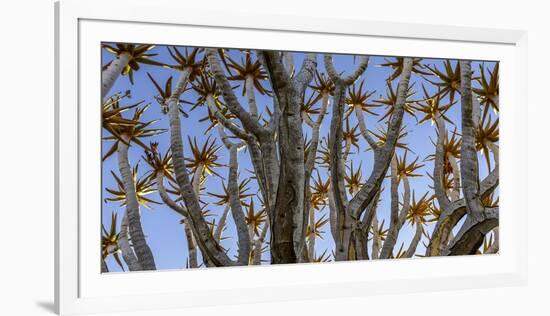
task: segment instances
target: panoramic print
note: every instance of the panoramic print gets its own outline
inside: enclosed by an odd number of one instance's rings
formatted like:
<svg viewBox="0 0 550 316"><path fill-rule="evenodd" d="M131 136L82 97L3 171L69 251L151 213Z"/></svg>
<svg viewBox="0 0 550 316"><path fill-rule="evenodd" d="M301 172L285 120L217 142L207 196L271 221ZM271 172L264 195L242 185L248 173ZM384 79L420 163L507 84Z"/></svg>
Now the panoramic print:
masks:
<svg viewBox="0 0 550 316"><path fill-rule="evenodd" d="M499 62L401 56L347 55L322 52L296 52L250 49L195 47L104 42L101 46L102 61L101 92L102 182L101 273L135 271L363 260L423 259L424 257L498 254L499 248Z"/></svg>

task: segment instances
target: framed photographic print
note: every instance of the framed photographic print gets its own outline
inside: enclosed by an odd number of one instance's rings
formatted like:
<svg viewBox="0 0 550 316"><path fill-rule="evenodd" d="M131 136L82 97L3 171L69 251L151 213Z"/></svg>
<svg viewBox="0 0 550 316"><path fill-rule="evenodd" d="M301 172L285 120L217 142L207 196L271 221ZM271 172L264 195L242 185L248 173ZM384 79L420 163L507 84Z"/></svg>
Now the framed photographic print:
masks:
<svg viewBox="0 0 550 316"><path fill-rule="evenodd" d="M57 54L56 95L57 182L56 229L56 306L60 314L176 308L207 305L438 290L521 284L526 281L525 216L525 149L526 32L380 22L338 20L257 15L251 18L240 12L197 11L190 17L173 13L184 6L175 1L117 1L104 1L66 1L56 3Z"/></svg>

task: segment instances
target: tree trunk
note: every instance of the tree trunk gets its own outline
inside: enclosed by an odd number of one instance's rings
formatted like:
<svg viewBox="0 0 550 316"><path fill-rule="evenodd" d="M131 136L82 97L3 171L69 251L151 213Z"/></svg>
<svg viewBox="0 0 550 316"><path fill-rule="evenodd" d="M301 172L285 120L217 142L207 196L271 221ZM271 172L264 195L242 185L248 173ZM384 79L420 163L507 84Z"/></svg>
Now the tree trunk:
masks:
<svg viewBox="0 0 550 316"><path fill-rule="evenodd" d="M171 149L173 157L174 171L181 194L188 211L190 223L193 228L198 245L204 257L206 257L210 263L216 266L233 266L235 264L227 255L222 247L215 240L206 221L204 220L198 197L194 191L187 172L183 148L181 123L179 115L179 99L187 83L190 69L185 69L181 74L175 89L168 101Z"/></svg>
<svg viewBox="0 0 550 316"><path fill-rule="evenodd" d="M117 79L120 75L124 67L126 67L131 59L131 55L127 53L123 53L116 56L106 69L102 73L101 98L103 101L107 95L110 91Z"/></svg>
<svg viewBox="0 0 550 316"><path fill-rule="evenodd" d="M191 224L189 220L184 218L183 223L184 227L184 231L187 241L188 258L188 262L189 268L197 268L198 266L197 252L197 248L193 232L191 228Z"/></svg>
<svg viewBox="0 0 550 316"><path fill-rule="evenodd" d="M315 222L315 209L312 207L310 207L309 212L309 222L310 232L308 238L308 257L310 261L313 261L315 250L315 242L316 236L314 232Z"/></svg>
<svg viewBox="0 0 550 316"><path fill-rule="evenodd" d="M374 213L374 216L372 222L373 235L372 240L372 252L371 256L373 260L379 259L380 255L380 250L381 242L379 233L378 228L379 230L378 224L379 226L378 219L376 213Z"/></svg>
<svg viewBox="0 0 550 316"><path fill-rule="evenodd" d="M466 205L467 215L465 222L460 229L457 235L444 253L448 255L456 255L475 254L483 242L485 235L498 226L499 211L498 207L490 209L484 207L481 201L482 197L480 186L477 153L475 145L475 134L472 109L471 68L471 61L460 61L461 73L461 103L462 133L461 158L461 174L463 185L464 200ZM498 173L498 168L495 169L493 173Z"/></svg>
<svg viewBox="0 0 550 316"><path fill-rule="evenodd" d="M498 253L499 249L499 241L500 237L499 236L499 227L497 227L493 230L494 236L494 240L492 245L487 249L486 253L489 254L494 254Z"/></svg>
<svg viewBox="0 0 550 316"><path fill-rule="evenodd" d="M392 158L391 167L390 178L391 202L391 206L390 225L388 233L383 245L380 255L380 259L388 259L393 253L393 249L397 240L399 231L399 203L398 190L397 167L397 159L394 154L394 157Z"/></svg>
<svg viewBox="0 0 550 316"><path fill-rule="evenodd" d="M128 145L121 141L118 143L118 165L126 196L126 213L128 220L129 231L132 241L132 245L142 269L143 270L156 270L154 258L152 253L146 241L142 226L138 200L137 199L134 180L128 158ZM130 142L129 138L123 135L125 142Z"/></svg>
<svg viewBox="0 0 550 316"><path fill-rule="evenodd" d="M477 155L475 144L475 135L473 122L472 103L471 76L471 63L468 61L460 61L461 73L461 105L462 133L461 156L461 174L463 185L463 189L468 215L476 221L483 221L483 212L484 208L479 195L479 175Z"/></svg>
<svg viewBox="0 0 550 316"><path fill-rule="evenodd" d="M448 153L447 154L447 158L451 165L453 170L453 188L451 193L450 200L453 202L459 199L460 195L460 169L456 159L452 154Z"/></svg>
<svg viewBox="0 0 550 316"><path fill-rule="evenodd" d="M279 54L266 50L262 54L265 60L272 84L275 96L282 115L280 119L278 135L280 163L279 170L279 178L271 222L271 241L272 263L297 263L302 252L304 243L305 226L307 222L307 214L304 207L305 192L304 187L305 179L304 150L302 124L299 104L301 95L306 84L313 78L313 69L307 76L303 76L302 72L292 81L280 61ZM311 56L305 59L304 63L305 67L311 67Z"/></svg>
<svg viewBox="0 0 550 316"><path fill-rule="evenodd" d="M367 181L355 196L346 204L345 211L352 218L360 218L369 205L377 195L384 179L395 151L395 147L398 139L402 124L403 117L406 104L406 97L411 75L413 62L411 58L404 58L403 64L403 68L399 82L395 107L391 118L389 122L386 140L384 144L374 149L374 161L373 170ZM370 216L370 214L365 214L365 216Z"/></svg>
<svg viewBox="0 0 550 316"><path fill-rule="evenodd" d="M254 118L258 119L258 112L256 102L253 82L254 82L252 75L248 75L245 80L246 94L247 100L248 100L250 115Z"/></svg>
<svg viewBox="0 0 550 316"><path fill-rule="evenodd" d="M229 202L231 206L231 213L237 229L238 243L238 262L242 265L247 265L249 262L251 247L251 238L248 236L246 220L243 212L239 195L238 174L237 149L237 144L230 145L230 161L228 185L227 189L229 197Z"/></svg>
<svg viewBox="0 0 550 316"><path fill-rule="evenodd" d="M121 231L118 243L121 250L122 256L127 266L130 271L138 271L143 270L129 242L129 236L128 219L126 211L121 222Z"/></svg>
<svg viewBox="0 0 550 316"><path fill-rule="evenodd" d="M101 262L101 273L105 273L109 272L109 270L105 261L105 260L102 259Z"/></svg>
<svg viewBox="0 0 550 316"><path fill-rule="evenodd" d="M214 238L215 238L217 242L221 242L222 237L223 233L225 227L228 214L230 210L230 207L228 203L224 208L224 210L220 218L214 234Z"/></svg>
<svg viewBox="0 0 550 316"><path fill-rule="evenodd" d="M411 241L409 247L404 255L405 258L412 258L414 255L416 251L418 245L421 239L423 231L422 225L418 220L416 223L416 230L412 240Z"/></svg>

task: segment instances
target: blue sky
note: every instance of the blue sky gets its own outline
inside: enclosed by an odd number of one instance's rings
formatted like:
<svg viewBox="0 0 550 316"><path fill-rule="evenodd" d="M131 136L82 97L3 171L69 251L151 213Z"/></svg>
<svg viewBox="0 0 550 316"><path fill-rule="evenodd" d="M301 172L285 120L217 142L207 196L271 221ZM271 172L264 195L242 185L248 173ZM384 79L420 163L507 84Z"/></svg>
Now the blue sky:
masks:
<svg viewBox="0 0 550 316"><path fill-rule="evenodd" d="M183 226L179 223L182 217L166 206L153 204L151 209L141 208L142 222L144 231L155 258L157 269L185 269L187 258L187 248ZM161 112L160 107L154 98L158 93L147 76L148 71L162 86L168 77L173 76L173 83L177 82L178 74L176 70L141 64L141 69L134 74L134 85L131 85L127 76L120 76L109 94L121 91L131 90L132 99L124 101L122 105L132 104L143 100L151 105L143 117L143 121L160 120L151 127L168 129L168 117ZM429 121L417 126L417 119L406 113L403 122L408 132L405 141L413 152L408 154L408 162L419 156L419 162L426 164L417 172L424 176L410 179L411 187L417 198L429 190L430 194L434 191L428 187L433 183L426 173L432 173L433 161L423 161L426 157L434 153L435 128ZM372 56L366 71L358 81L365 80L365 86L368 91L375 91L370 100L386 97L386 79L394 71L388 67L378 67L388 57ZM190 118L182 118L182 135L185 145L185 153L188 158L190 153L187 137L196 137L199 145L203 144L208 136L203 133L210 123L197 121L207 115L206 106L197 107L194 111L190 111L190 105L183 105ZM356 168L361 164L364 180L371 173L373 159L371 151L365 151L369 145L360 136L360 153L353 148L349 158ZM102 164L102 189L103 199L111 196L104 188L118 188L111 174L111 170L118 174L116 153ZM389 183L387 179L382 186L387 187L382 194L377 213L380 222L385 219L387 229L389 221ZM102 202L102 221L108 229L110 222L111 212L118 212L119 224L125 210L119 203ZM228 167L221 167L216 171L226 179L209 176L205 185L207 192L222 193L221 181L227 181ZM431 95L437 90L420 75L413 73L411 78L416 94L411 97L414 101L423 97L421 82L425 85ZM236 254L236 235L231 216L229 216L224 236L229 237L222 242L231 254ZM317 239L316 246L317 255L326 250L330 253L334 247L328 224L323 228L325 239ZM334 55L335 67L340 71L351 72L355 66L352 55ZM252 176L247 170L253 170L247 151L239 151L240 180ZM377 122L387 109L380 107L373 110L380 116L365 114L367 128L375 132L385 121ZM405 242L405 250L414 232L414 227L406 223L400 232L395 251ZM457 125L457 131L460 132L460 96L456 96L457 103L445 114ZM156 46L150 51L158 54L154 59L165 63L174 64L165 46ZM169 133L163 134L144 141L158 141L160 152L164 153L169 147ZM272 98L255 93L260 113L265 113L265 107L272 108ZM129 151L130 163L133 165L142 160L143 150L134 144ZM331 108L325 117L321 129L321 137L328 137ZM422 59L423 64L434 65L443 70L443 59ZM223 207L210 203L207 208L218 218L223 211ZM220 163L228 164L228 152L223 146L218 153ZM484 158L479 154L480 177L482 178L488 173ZM182 98L192 102L196 101L198 95L192 90L185 93ZM107 261L110 271L121 271L111 255ZM304 54L297 51L294 55L296 69L300 67ZM114 55L102 50L102 64L106 64ZM325 72L321 54L318 54L318 72ZM140 164L140 175L148 171L148 166L143 160ZM208 134L216 138L217 145L222 145L215 128ZM231 49L230 54L233 59L239 60L241 53ZM256 193L258 189L256 183L252 179L249 192ZM473 62L472 68L478 76L480 62ZM328 175L326 169L318 168L322 178L326 179ZM315 214L318 218L328 213L328 207ZM109 149L111 143L103 140L103 152ZM484 62L484 66L489 69L494 67L495 62ZM149 197L160 202L160 197L154 192ZM216 200L206 195L202 199L208 203ZM423 254L424 246L420 243L416 253ZM305 135L311 136L310 129L304 124ZM349 118L353 127L357 122L354 115ZM241 102L246 109L246 99L241 96ZM269 254L265 252L263 259L269 261ZM256 210L261 202L255 197ZM240 97L242 89L238 87L236 95ZM428 224L427 231L433 230L433 224ZM498 116L491 110L493 120ZM397 153L401 156L404 150L398 149ZM442 104L446 104L449 97L445 97ZM398 79L391 84L396 88ZM263 86L268 88L268 82L264 81ZM103 137L108 136L107 132L103 130ZM432 80L439 81L436 77L431 77ZM423 114L417 113L419 120ZM401 184L400 197L403 189Z"/></svg>

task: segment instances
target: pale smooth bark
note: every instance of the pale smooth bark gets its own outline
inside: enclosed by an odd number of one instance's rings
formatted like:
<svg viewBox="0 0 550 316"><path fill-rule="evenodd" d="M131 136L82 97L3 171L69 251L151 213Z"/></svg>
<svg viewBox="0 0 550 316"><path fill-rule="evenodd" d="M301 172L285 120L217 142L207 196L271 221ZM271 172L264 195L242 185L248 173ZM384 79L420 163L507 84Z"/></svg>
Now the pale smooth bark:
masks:
<svg viewBox="0 0 550 316"><path fill-rule="evenodd" d="M168 102L169 113L170 135L171 149L173 157L174 171L179 188L189 214L188 220L193 228L198 246L206 260L215 266L232 266L236 264L227 255L224 250L214 238L207 223L203 217L201 208L199 204L199 200L193 189L186 166L183 150L182 131L178 103L181 93L183 92L188 80L190 69L185 69L181 73L175 88Z"/></svg>
<svg viewBox="0 0 550 316"><path fill-rule="evenodd" d="M292 263L301 260L305 244L305 234L307 226L307 213L305 209L304 187L305 179L304 152L302 124L300 114L300 98L306 86L312 79L316 66L316 54L307 54L300 70L292 79L281 62L280 54L272 51L263 51L259 54L262 58L271 82L276 100L281 112L278 129L279 158L280 156L279 175L274 204L270 215L271 219L271 250L273 263Z"/></svg>
<svg viewBox="0 0 550 316"><path fill-rule="evenodd" d="M320 128L324 119L329 104L330 96L328 93L323 93L321 100L321 106L319 114L316 119L312 126L312 135L310 149L306 161L306 179L310 178L307 175L311 176L311 174L314 168L315 162L315 158L317 153L319 141Z"/></svg>
<svg viewBox="0 0 550 316"><path fill-rule="evenodd" d="M208 95L206 99L209 110L213 113L217 120L220 125L229 130L236 136L241 139L246 140L248 136L245 131L244 131L237 126L225 117L216 106L215 101L211 95Z"/></svg>
<svg viewBox="0 0 550 316"><path fill-rule="evenodd" d="M242 124L242 130L229 122L224 118L217 115L217 117L222 124L238 137L246 141L254 168L257 174L258 183L264 199L264 203L268 210L268 216L273 217L273 207L279 179L279 166L276 148L274 144L275 134L279 125L280 111L276 97L274 99L275 107L273 116L266 127L262 126L259 122L242 107L232 90L232 87L223 70L220 65L218 56L215 50L207 49L206 53L207 59L215 79L220 87L227 106L231 113L235 115ZM258 57L263 64L266 65L263 53L257 52ZM270 79L273 75L268 72Z"/></svg>
<svg viewBox="0 0 550 316"><path fill-rule="evenodd" d="M191 228L191 224L189 220L186 218L183 219L184 232L186 237L187 243L188 258L188 262L189 268L198 268L197 249L197 248L193 232Z"/></svg>
<svg viewBox="0 0 550 316"><path fill-rule="evenodd" d="M379 233L379 226L378 219L376 213L376 212L373 213L372 226L373 233L372 240L372 247L371 256L373 260L379 259L380 255L381 241Z"/></svg>
<svg viewBox="0 0 550 316"><path fill-rule="evenodd" d="M344 184L345 170L344 164L345 160L345 153L342 152L343 130L344 100L346 85L341 81L337 81L334 95L333 110L329 137L330 169L331 190L333 195L335 208L337 237L335 241L336 246L335 257L337 261L347 260L349 256L349 249L351 241L351 231L353 218L352 220L345 210L345 206L348 202ZM326 56L325 58L325 66L327 63Z"/></svg>
<svg viewBox="0 0 550 316"><path fill-rule="evenodd" d="M351 199L346 208L347 212L351 213L356 218L360 217L366 206L370 204L372 200L380 189L381 184L389 167L395 148L401 127L403 118L406 98L406 91L408 90L412 67L412 58L404 58L404 64L398 87L396 105L391 119L389 123L386 142L381 146L374 150L375 156L373 171L367 181L355 196Z"/></svg>
<svg viewBox="0 0 550 316"><path fill-rule="evenodd" d="M295 66L294 62L293 53L291 52L284 52L285 66L289 74L293 74L295 70Z"/></svg>
<svg viewBox="0 0 550 316"><path fill-rule="evenodd" d="M230 210L230 208L229 204L225 206L215 231L214 236L217 242L221 242L222 237L223 233L225 227L228 214Z"/></svg>
<svg viewBox="0 0 550 316"><path fill-rule="evenodd" d="M183 217L182 222L184 226L184 231L187 243L188 257L188 268L198 268L196 245L191 226L191 223L186 218L188 217L188 213L186 208L179 205L169 197L164 186L164 179L163 172L157 172L157 190L163 202L167 205L173 210L179 214Z"/></svg>
<svg viewBox="0 0 550 316"><path fill-rule="evenodd" d="M138 271L143 270L129 242L129 238L128 217L125 211L123 218L121 222L121 231L118 243L123 258L130 271Z"/></svg>
<svg viewBox="0 0 550 316"><path fill-rule="evenodd" d="M456 159L452 154L448 153L447 154L447 158L450 163L453 170L453 188L451 191L450 200L453 202L459 199L460 195L460 169L458 163Z"/></svg>
<svg viewBox="0 0 550 316"><path fill-rule="evenodd" d="M399 214L399 203L398 190L397 167L397 160L395 154L391 162L390 173L390 183L391 203L390 223L389 230L385 239L380 255L380 259L388 259L393 253L393 249L397 240L398 236L400 223Z"/></svg>
<svg viewBox="0 0 550 316"><path fill-rule="evenodd" d="M229 149L230 151L230 161L229 172L228 187L227 189L229 197L229 201L231 208L231 213L237 229L238 245L238 261L240 265L248 265L251 248L251 239L248 235L247 230L247 226L244 213L243 212L239 195L238 177L237 144L232 144Z"/></svg>
<svg viewBox="0 0 550 316"><path fill-rule="evenodd" d="M376 216L381 191L379 191L366 211L361 222L361 232L364 236L360 239L363 243L362 248L366 251L362 252L363 256L359 256L359 259L364 260L368 260L368 238L371 228L373 228L373 239L371 254L376 253L376 258L378 258L380 250L381 242L381 237L378 230L379 226L377 215ZM375 237L377 245L375 247ZM377 227L375 231L373 227Z"/></svg>
<svg viewBox="0 0 550 316"><path fill-rule="evenodd" d="M131 55L127 52L123 52L122 54L116 55L112 61L102 73L101 98L103 101L110 91L117 79L120 75L124 67L126 67L131 59Z"/></svg>
<svg viewBox="0 0 550 316"><path fill-rule="evenodd" d="M358 125L362 136L367 142L371 148L372 149L374 149L378 147L376 143L372 137L370 135L365 123L364 116L363 112L361 108L361 105L354 105L354 111L356 115L358 121Z"/></svg>
<svg viewBox="0 0 550 316"><path fill-rule="evenodd" d="M443 184L444 178L443 170L444 164L445 155L444 148L444 142L447 132L445 126L445 121L440 117L436 117L436 125L438 129L438 136L436 146L436 150L434 162L433 178L434 180L434 189L436 198L442 210L446 210L450 208L451 202L448 197L445 189Z"/></svg>
<svg viewBox="0 0 550 316"><path fill-rule="evenodd" d="M415 233L410 243L409 247L405 253L404 256L406 258L412 258L414 255L416 251L418 245L421 239L423 233L423 229L422 225L418 220L415 225L416 225L416 228Z"/></svg>
<svg viewBox="0 0 550 316"><path fill-rule="evenodd" d="M344 85L348 86L354 83L365 71L368 65L369 60L369 56L361 56L361 60L356 69L352 73L345 77L341 77L337 70L336 70L332 61L332 54L325 54L324 57L325 67L329 76L334 83L339 82L343 83Z"/></svg>
<svg viewBox="0 0 550 316"><path fill-rule="evenodd" d="M305 181L304 185L305 191L304 206L304 210L310 214L309 222L314 223L311 218L314 211L309 202L311 199L311 193L310 184L311 176L315 166L315 160L318 150L320 129L328 107L330 98L330 94L326 92L321 95L321 106L319 114L314 122L311 122L312 134L309 150L305 163L305 175L304 179ZM308 236L308 257L311 262L314 255L315 239L315 235L311 236ZM335 216L331 215L329 220L336 220ZM336 228L331 222L331 232Z"/></svg>
<svg viewBox="0 0 550 316"><path fill-rule="evenodd" d="M256 102L254 87L254 79L252 75L248 75L245 80L246 94L247 99L249 107L249 111L251 116L256 119L258 118L258 111L257 107Z"/></svg>
<svg viewBox="0 0 550 316"><path fill-rule="evenodd" d="M449 204L444 208L440 206L442 211L436 224L432 232L430 242L426 250L426 256L438 256L442 255L447 247L453 240L452 230L456 225L466 214L466 207L464 198L461 199ZM480 183L481 197L484 198L491 194L496 188L499 182L499 175L497 167Z"/></svg>
<svg viewBox="0 0 550 316"><path fill-rule="evenodd" d="M475 135L473 122L472 105L471 72L471 61L460 61L461 73L461 107L462 129L461 164L461 174L463 185L462 190L464 194L467 215L466 220L453 240L442 254L449 255L454 255L475 254L483 242L485 235L498 226L499 212L499 208L485 208L481 201L482 198L479 180L477 153L475 146ZM495 168L492 173L498 172L498 168Z"/></svg>
<svg viewBox="0 0 550 316"><path fill-rule="evenodd" d="M242 209L241 200L239 195L238 174L238 164L237 153L240 147L244 147L244 142L236 143L232 143L229 139L222 126L218 126L218 132L223 143L230 153L229 171L227 193L229 197L229 207L237 230L238 244L238 262L242 265L249 264L252 247L254 232L253 230L247 230L246 220ZM225 219L227 215L225 210L219 224L225 224ZM209 103L213 103L213 99L210 95L207 99ZM221 237L221 230L220 233L215 233ZM220 241L219 237L217 240Z"/></svg>
<svg viewBox="0 0 550 316"><path fill-rule="evenodd" d="M400 213L399 214L399 221L398 230L400 230L404 224L410 209L410 197L411 193L410 187L410 183L407 175L402 175L401 179L403 182L404 187L403 200L403 205Z"/></svg>
<svg viewBox="0 0 550 316"><path fill-rule="evenodd" d="M484 237L492 230L498 226L499 216L499 208L493 208L491 209L485 209L482 220L477 220L468 216L465 222L453 240L448 247L443 253L443 255L456 255L475 254L483 242Z"/></svg>
<svg viewBox="0 0 550 316"><path fill-rule="evenodd" d="M206 56L215 81L219 85L228 109L242 122L244 128L256 135L264 134L267 132L265 128L261 126L259 122L241 106L225 73L221 67L216 49L206 49Z"/></svg>
<svg viewBox="0 0 550 316"><path fill-rule="evenodd" d="M468 61L459 61L461 69L461 108L462 134L461 157L461 176L463 184L463 191L467 208L468 215L475 221L479 221L483 220L483 207L479 193L479 181L478 176L479 172L478 167L477 152L475 146L475 127L473 123L472 108L471 71L471 63Z"/></svg>
<svg viewBox="0 0 550 316"><path fill-rule="evenodd" d="M152 252L146 241L141 222L141 218L134 180L128 158L128 145L124 143L129 141L129 137L124 136L126 141L124 142L120 141L117 148L118 158L118 164L119 170L123 184L126 197L126 214L128 218L128 223L129 231L132 241L133 248L141 266L142 270L157 270Z"/></svg>
<svg viewBox="0 0 550 316"><path fill-rule="evenodd" d="M446 136L445 121L440 117L436 117L436 126L438 130L438 136L436 144L436 149L433 173L435 196L442 211L434 229L432 235L429 245L426 251L426 256L436 256L440 255L447 245L452 230L456 224L462 217L465 213L461 212L453 212L451 206L451 202L448 197L443 185L444 178L443 173L444 160L445 156L444 149L444 140ZM461 208L460 210L465 210Z"/></svg>
<svg viewBox="0 0 550 316"><path fill-rule="evenodd" d="M341 155L343 103L344 88L348 85L354 83L367 67L368 63L368 57L363 57L356 70L349 76L341 78L333 65L331 56L326 54L324 58L326 69L333 82L335 82L336 89L334 97L333 114L331 126L331 138L329 138L329 148L331 152L331 165L338 168L331 168L331 176L333 184L338 227L338 234L336 242L336 260L348 260L351 240L351 233L353 222L360 218L367 207L373 200L379 191L393 155L401 127L406 99L406 95L409 85L413 62L411 58L404 58L403 70L399 82L395 109L389 123L386 142L378 148L374 149L375 158L373 171L367 181L353 198L348 203L337 180L343 173L338 167L341 163Z"/></svg>
<svg viewBox="0 0 550 316"><path fill-rule="evenodd" d="M499 155L499 147L497 144L487 141L486 140L486 145L490 150L492 152L495 164L495 168L496 170L499 166L499 160L500 162Z"/></svg>
<svg viewBox="0 0 550 316"><path fill-rule="evenodd" d="M334 201L334 195L330 186L329 187L328 194L329 216L329 220L331 235L334 240L336 240L338 235L337 220L336 207Z"/></svg>
<svg viewBox="0 0 550 316"><path fill-rule="evenodd" d="M269 228L270 227L269 220L270 219L266 219L266 222L265 222L259 237L254 241L254 248L252 256L253 261L252 262L253 265L260 265L261 263L262 248Z"/></svg>
<svg viewBox="0 0 550 316"><path fill-rule="evenodd" d="M472 95L472 116L473 124L474 126L478 126L480 123L481 110L481 106L480 101L476 97Z"/></svg>
<svg viewBox="0 0 550 316"><path fill-rule="evenodd" d="M499 232L499 227L495 227L493 231L494 235L494 240L492 245L487 249L486 253L489 254L494 254L498 253L499 249L499 239L500 241Z"/></svg>
<svg viewBox="0 0 550 316"><path fill-rule="evenodd" d="M314 257L316 236L313 229L315 225L315 218L314 213L315 215L315 209L311 207L310 206L309 213L309 225L311 229L310 230L309 236L307 236L308 240L308 257L311 261Z"/></svg>
<svg viewBox="0 0 550 316"><path fill-rule="evenodd" d="M173 210L179 214L184 218L188 216L187 210L183 207L179 205L173 200L171 199L167 193L166 189L164 185L164 178L162 170L161 172L157 172L156 181L157 186L157 190L163 202Z"/></svg>
<svg viewBox="0 0 550 316"><path fill-rule="evenodd" d="M324 54L324 63L329 76L335 85L333 108L329 138L331 189L333 195L336 219L336 228L337 234L335 240L336 247L335 258L338 262L350 258L350 249L352 241L352 229L356 223L358 216L352 218L350 213L346 212L347 198L343 181L345 174L345 161L349 152L350 144L346 142L346 151L342 154L343 128L344 108L345 92L348 86L354 83L365 71L368 65L369 60L368 56L363 56L357 68L348 77L341 77L338 73L335 68L330 54Z"/></svg>
<svg viewBox="0 0 550 316"><path fill-rule="evenodd" d="M199 164L195 170L192 180L192 184L193 190L196 196L199 197L200 195L200 188L202 179L202 175L204 171L204 166L201 164Z"/></svg>

